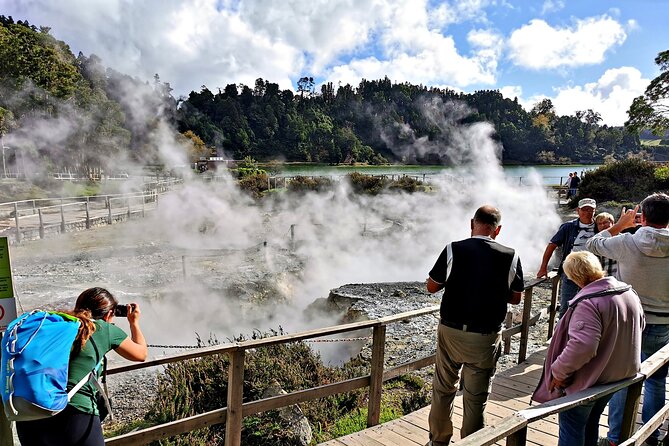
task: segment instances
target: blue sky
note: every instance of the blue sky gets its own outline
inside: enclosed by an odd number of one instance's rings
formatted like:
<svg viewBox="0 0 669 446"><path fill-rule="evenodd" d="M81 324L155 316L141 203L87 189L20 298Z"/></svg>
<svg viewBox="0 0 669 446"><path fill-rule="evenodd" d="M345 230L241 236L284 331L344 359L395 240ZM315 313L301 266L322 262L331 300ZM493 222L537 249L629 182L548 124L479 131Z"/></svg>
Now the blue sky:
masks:
<svg viewBox="0 0 669 446"><path fill-rule="evenodd" d="M232 82L252 85L258 76L292 89L301 76L312 76L319 82L350 83L356 87L361 78L374 79L387 76L393 81L419 83L470 92L480 89L499 89L506 97L517 97L527 109L543 97L552 99L559 115L591 108L601 113L605 124L622 125L630 103L659 72L652 59L669 45L669 29L666 25L669 3L664 0L545 0L541 1L485 0L440 1L428 0L167 0L128 1L122 0L0 0L0 13L52 28L52 34L70 45L74 53L97 54L108 66L143 79L152 80L154 72L173 86L175 96L184 95L205 85L214 91Z"/></svg>

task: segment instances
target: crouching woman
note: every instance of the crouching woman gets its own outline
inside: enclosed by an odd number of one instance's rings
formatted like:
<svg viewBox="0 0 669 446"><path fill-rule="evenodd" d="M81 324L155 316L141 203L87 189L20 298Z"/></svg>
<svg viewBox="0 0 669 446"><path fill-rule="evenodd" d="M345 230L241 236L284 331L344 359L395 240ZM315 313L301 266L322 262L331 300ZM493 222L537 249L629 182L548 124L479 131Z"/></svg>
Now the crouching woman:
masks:
<svg viewBox="0 0 669 446"><path fill-rule="evenodd" d="M645 325L644 315L638 296L630 286L611 277L605 277L599 259L590 252L582 251L569 254L562 267L568 278L582 288L570 302L566 313L560 320L548 349L542 377L532 399L540 403L578 392L596 385L610 383L634 376L640 369L641 334ZM593 446L597 444L599 418L612 395L607 395L597 400L580 405L559 414L559 446Z"/></svg>

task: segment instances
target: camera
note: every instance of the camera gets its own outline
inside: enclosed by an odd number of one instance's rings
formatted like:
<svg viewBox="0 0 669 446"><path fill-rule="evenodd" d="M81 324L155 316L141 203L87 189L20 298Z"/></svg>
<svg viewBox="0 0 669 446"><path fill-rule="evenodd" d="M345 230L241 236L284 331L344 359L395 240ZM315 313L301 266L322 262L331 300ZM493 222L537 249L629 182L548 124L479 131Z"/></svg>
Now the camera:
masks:
<svg viewBox="0 0 669 446"><path fill-rule="evenodd" d="M128 313L134 305L132 304L119 304L115 307L114 314L115 316L120 317L127 317Z"/></svg>

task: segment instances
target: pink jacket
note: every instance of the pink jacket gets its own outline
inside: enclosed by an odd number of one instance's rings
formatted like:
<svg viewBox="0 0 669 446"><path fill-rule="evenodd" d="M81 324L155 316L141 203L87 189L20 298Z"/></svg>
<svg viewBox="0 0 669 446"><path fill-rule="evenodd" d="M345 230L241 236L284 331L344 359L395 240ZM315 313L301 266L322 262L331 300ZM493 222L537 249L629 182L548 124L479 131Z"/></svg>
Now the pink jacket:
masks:
<svg viewBox="0 0 669 446"><path fill-rule="evenodd" d="M531 399L541 403L583 390L598 384L610 383L634 376L640 369L641 336L645 325L644 313L637 295L630 286L611 277L604 277L585 286L569 303L569 308L559 322L548 349L542 377ZM552 377L562 380L569 378L571 381L562 394L557 388L550 392L549 387Z"/></svg>

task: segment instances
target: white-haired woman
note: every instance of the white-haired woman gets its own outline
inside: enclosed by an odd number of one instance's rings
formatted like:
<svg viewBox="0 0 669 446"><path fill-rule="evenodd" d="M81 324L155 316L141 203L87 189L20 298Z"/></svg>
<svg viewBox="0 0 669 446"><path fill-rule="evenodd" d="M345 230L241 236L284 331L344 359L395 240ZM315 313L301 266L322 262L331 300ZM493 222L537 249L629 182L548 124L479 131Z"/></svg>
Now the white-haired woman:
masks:
<svg viewBox="0 0 669 446"><path fill-rule="evenodd" d="M567 311L559 322L547 352L543 375L532 399L538 402L544 402L577 392L599 384L610 383L634 376L640 369L641 334L645 325L644 313L638 297L631 286L605 275L598 258L588 251L570 253L562 266L568 278L582 288L570 302ZM599 419L611 395L599 399L559 413L559 446L593 446L597 445Z"/></svg>

